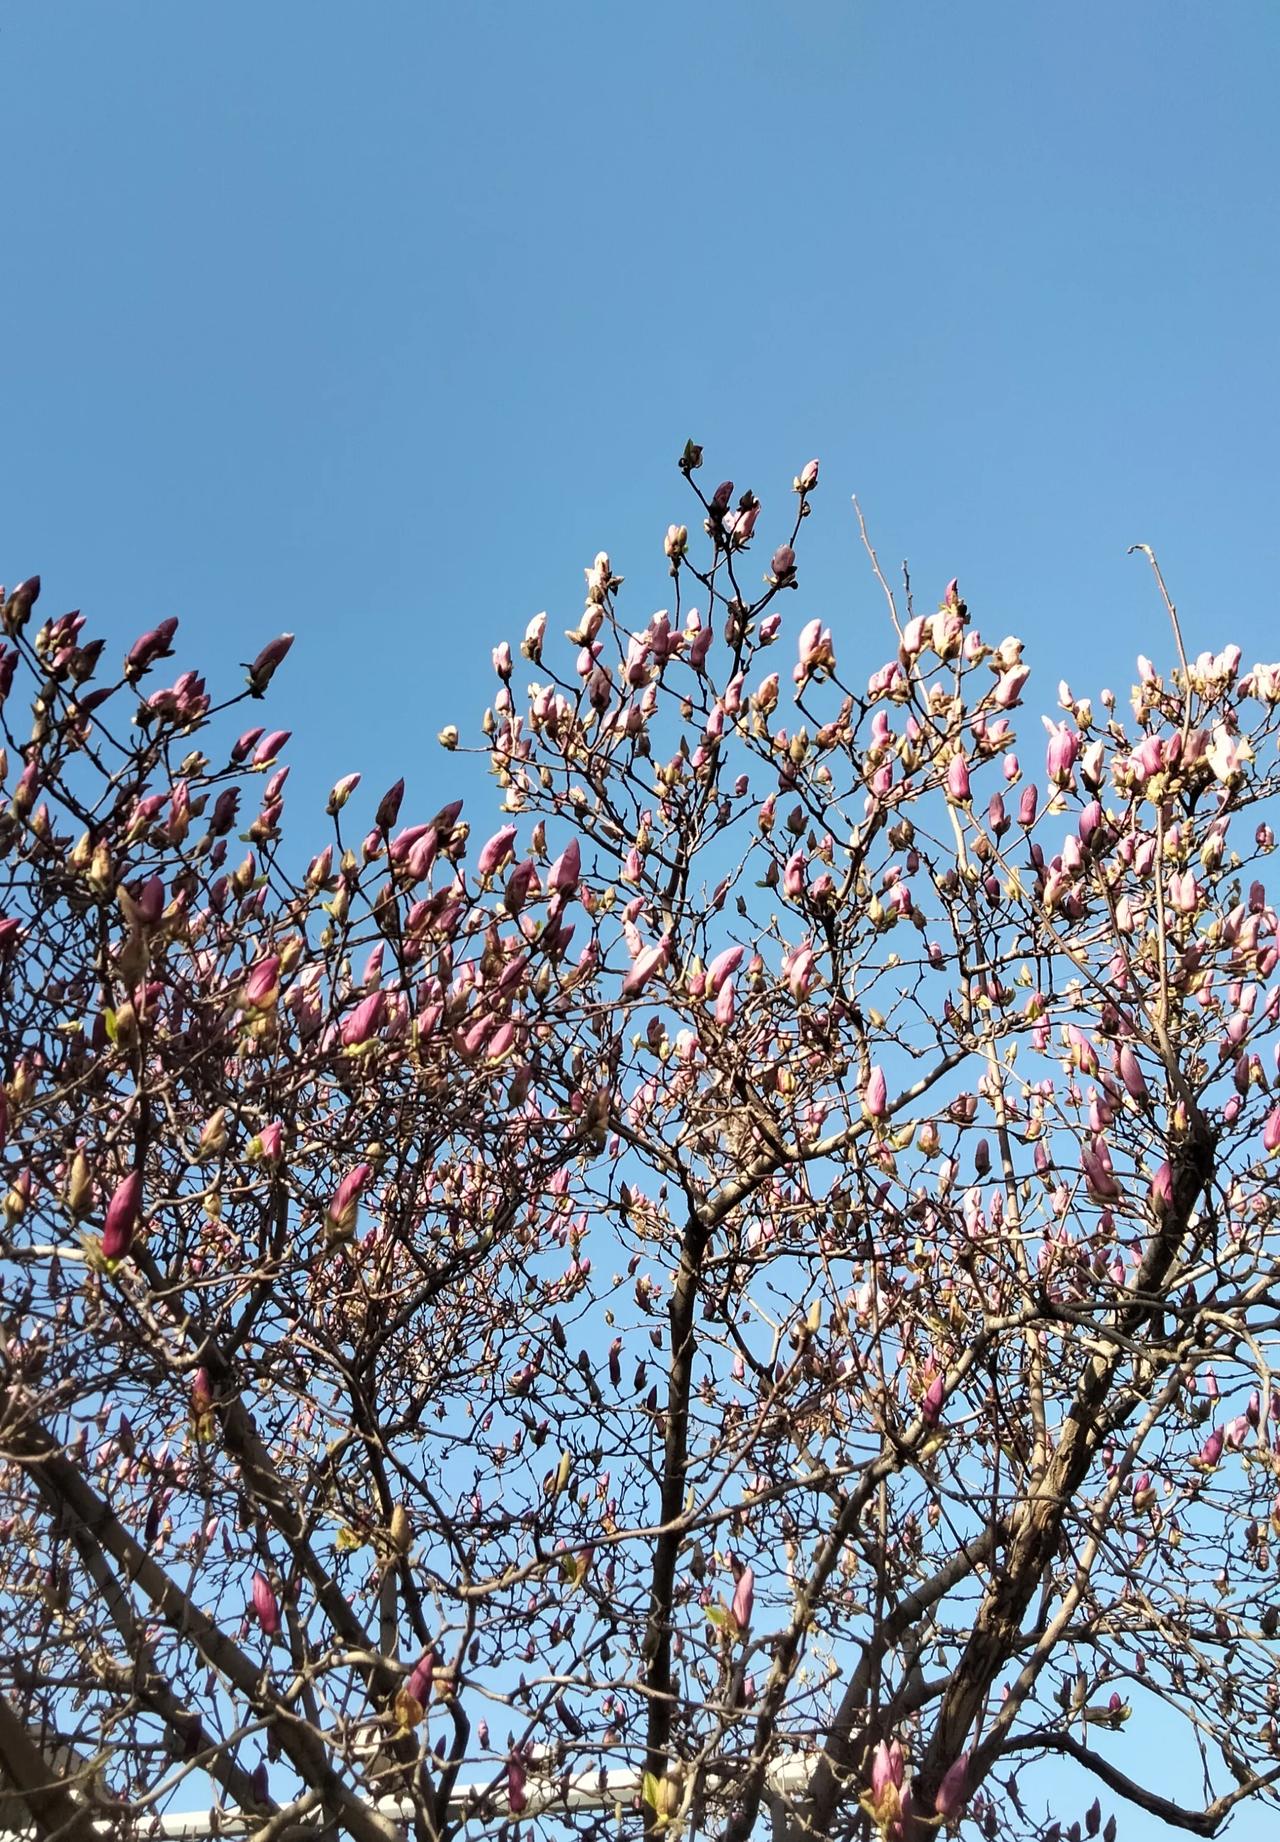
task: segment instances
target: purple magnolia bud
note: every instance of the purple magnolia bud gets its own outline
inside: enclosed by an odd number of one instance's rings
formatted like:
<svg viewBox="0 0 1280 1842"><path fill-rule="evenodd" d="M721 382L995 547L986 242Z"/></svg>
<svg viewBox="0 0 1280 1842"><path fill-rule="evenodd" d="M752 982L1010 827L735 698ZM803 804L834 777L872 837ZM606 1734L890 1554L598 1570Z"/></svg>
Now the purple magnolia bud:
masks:
<svg viewBox="0 0 1280 1842"><path fill-rule="evenodd" d="M102 1236L102 1252L105 1259L114 1261L126 1258L140 1218L142 1199L142 1174L135 1169L114 1189L106 1214Z"/></svg>
<svg viewBox="0 0 1280 1842"><path fill-rule="evenodd" d="M778 587L794 585L796 570L795 551L789 544L783 544L776 549L771 560L770 572L773 583Z"/></svg>
<svg viewBox="0 0 1280 1842"><path fill-rule="evenodd" d="M710 503L714 511L723 514L728 508L733 492L733 481L725 481L720 483L713 494Z"/></svg>
<svg viewBox="0 0 1280 1842"><path fill-rule="evenodd" d="M270 1800L268 1767L266 1761L260 1761L251 1774L251 1786L254 1798L260 1806L266 1806Z"/></svg>
<svg viewBox="0 0 1280 1842"><path fill-rule="evenodd" d="M581 866L581 853L578 840L572 839L565 849L552 865L547 877L547 888L550 893L570 894L577 888Z"/></svg>
<svg viewBox="0 0 1280 1842"><path fill-rule="evenodd" d="M396 823L405 789L405 779L401 778L389 788L380 801L375 814L375 826L384 832L389 833Z"/></svg>
<svg viewBox="0 0 1280 1842"><path fill-rule="evenodd" d="M525 1809L527 1802L525 1788L527 1775L524 1760L518 1752L513 1752L508 1759L507 1770L507 1796L510 1812L514 1815L519 1815Z"/></svg>
<svg viewBox="0 0 1280 1842"><path fill-rule="evenodd" d="M1038 790L1033 782L1025 787L1020 798L1018 820L1019 824L1025 828L1030 828L1035 822L1038 804Z"/></svg>
<svg viewBox="0 0 1280 1842"><path fill-rule="evenodd" d="M170 643L179 625L177 618L169 618L142 635L133 645L126 657L124 669L124 675L129 682L134 682L160 658L170 656L172 649Z"/></svg>
<svg viewBox="0 0 1280 1842"><path fill-rule="evenodd" d="M262 649L248 668L247 680L251 693L256 697L263 695L276 670L288 653L294 641L293 634L281 634Z"/></svg>
<svg viewBox="0 0 1280 1842"><path fill-rule="evenodd" d="M263 1631L268 1636L274 1636L280 1629L279 1609L276 1596L270 1582L264 1573L257 1571L254 1576L252 1588L252 1600L254 1612Z"/></svg>
<svg viewBox="0 0 1280 1842"><path fill-rule="evenodd" d="M940 1419L945 1397L944 1378L939 1374L933 1378L921 1400L921 1416L927 1426L935 1426Z"/></svg>
<svg viewBox="0 0 1280 1842"><path fill-rule="evenodd" d="M744 1632L749 1628L752 1616L754 1599L754 1572L749 1566L744 1568L737 1581L731 1607L733 1619L740 1632Z"/></svg>

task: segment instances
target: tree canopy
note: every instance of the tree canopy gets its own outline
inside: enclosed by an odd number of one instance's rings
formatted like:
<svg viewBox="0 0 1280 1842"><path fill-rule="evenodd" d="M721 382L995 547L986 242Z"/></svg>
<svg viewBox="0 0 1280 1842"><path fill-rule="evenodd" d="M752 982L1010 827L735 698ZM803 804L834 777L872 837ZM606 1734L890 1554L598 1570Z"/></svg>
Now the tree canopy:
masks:
<svg viewBox="0 0 1280 1842"><path fill-rule="evenodd" d="M883 642L807 618L797 550L819 486L816 460L801 470L761 581L758 499L702 485L693 443L679 463L697 515L666 530L666 610L645 615L604 552L588 567L583 611L498 644L481 734L501 809L474 825L460 800L407 820L401 780L367 810L353 774L332 790L328 839L305 866L283 841L288 736L258 718L291 636L272 641L226 694L190 666L155 688L180 640L166 619L115 661L80 612L40 621L35 579L0 597L0 1063L0 1607L0 1822L71 1842L201 1806L262 1842L306 1834L443 1842L476 1815L519 1829L549 1810L562 1833L863 1838L1115 1836L1128 1803L1202 1836L1280 1784L1274 1544L1280 1535L1276 1152L1280 937L1265 881L1280 732L1280 668L1223 651L1188 659L1168 596L1175 662L1029 716L1023 643L983 637L954 580L926 613L884 580ZM1151 1771L1153 1743L1195 1761L1195 1799Z"/></svg>

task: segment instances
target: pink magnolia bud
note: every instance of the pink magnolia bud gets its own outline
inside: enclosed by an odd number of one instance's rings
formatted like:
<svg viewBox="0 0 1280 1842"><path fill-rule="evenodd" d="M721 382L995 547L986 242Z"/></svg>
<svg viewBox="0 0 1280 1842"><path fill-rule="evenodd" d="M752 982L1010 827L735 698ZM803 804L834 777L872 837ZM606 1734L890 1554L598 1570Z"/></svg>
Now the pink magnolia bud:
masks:
<svg viewBox="0 0 1280 1842"><path fill-rule="evenodd" d="M750 1627L754 1601L754 1572L749 1566L744 1568L737 1581L733 1597L731 1610L734 1621L740 1632L744 1632Z"/></svg>
<svg viewBox="0 0 1280 1842"><path fill-rule="evenodd" d="M1029 829L1035 822L1038 804L1038 790L1033 782L1025 787L1020 798L1018 821L1021 826Z"/></svg>
<svg viewBox="0 0 1280 1842"><path fill-rule="evenodd" d="M257 1157L262 1163L279 1164L283 1155L283 1127L280 1121L273 1121L264 1127L252 1143L257 1149Z"/></svg>
<svg viewBox="0 0 1280 1842"><path fill-rule="evenodd" d="M380 989L369 994L344 1021L341 1030L341 1041L344 1047L360 1047L375 1037L383 1024L386 1008L386 994Z"/></svg>
<svg viewBox="0 0 1280 1842"><path fill-rule="evenodd" d="M482 848L476 865L477 873L481 878L490 877L512 854L517 832L515 825L506 825L491 837Z"/></svg>
<svg viewBox="0 0 1280 1842"><path fill-rule="evenodd" d="M251 760L251 766L260 768L275 760L290 739L291 731L279 730L264 735L254 749Z"/></svg>
<svg viewBox="0 0 1280 1842"><path fill-rule="evenodd" d="M252 966L246 979L243 992L244 1003L252 1009L267 1010L273 1007L279 995L280 959L278 955L272 954L263 957Z"/></svg>
<svg viewBox="0 0 1280 1842"><path fill-rule="evenodd" d="M949 800L957 804L967 804L970 799L970 780L968 764L964 756L958 754L953 756L948 766L946 783Z"/></svg>
<svg viewBox="0 0 1280 1842"><path fill-rule="evenodd" d="M1280 1103L1269 1112L1263 1125L1262 1140L1265 1154L1273 1155L1280 1151Z"/></svg>
<svg viewBox="0 0 1280 1842"><path fill-rule="evenodd" d="M735 984L733 978L727 978L716 994L714 1008L714 1019L721 1028L727 1028L733 1024L736 1008L736 997Z"/></svg>
<svg viewBox="0 0 1280 1842"><path fill-rule="evenodd" d="M1193 1463L1200 1469L1213 1469L1220 1460L1225 1442L1225 1429L1216 1426L1210 1433L1203 1443L1197 1458Z"/></svg>
<svg viewBox="0 0 1280 1842"><path fill-rule="evenodd" d="M354 1228L358 1213L359 1198L372 1176L372 1167L367 1163L361 1163L343 1178L333 1196L327 1212L327 1221L331 1231L338 1236L349 1236Z"/></svg>
<svg viewBox="0 0 1280 1842"><path fill-rule="evenodd" d="M945 1397L945 1389L943 1377L937 1374L930 1383L921 1400L921 1416L927 1426L935 1426L940 1419Z"/></svg>
<svg viewBox="0 0 1280 1842"><path fill-rule="evenodd" d="M262 649L249 667L247 680L251 693L256 697L263 694L278 667L288 653L294 641L293 634L284 634L279 636Z"/></svg>
<svg viewBox="0 0 1280 1842"><path fill-rule="evenodd" d="M274 1636L280 1629L279 1609L275 1593L266 1575L259 1571L254 1576L252 1587L252 1600L254 1612L263 1631L268 1636Z"/></svg>
<svg viewBox="0 0 1280 1842"><path fill-rule="evenodd" d="M1027 665L1018 664L1003 672L997 680L992 696L993 701L999 709L1011 709L1017 705L1030 674L1030 669Z"/></svg>
<svg viewBox="0 0 1280 1842"><path fill-rule="evenodd" d="M794 490L801 493L806 493L813 490L818 482L820 464L818 459L813 459L806 463L794 482Z"/></svg>
<svg viewBox="0 0 1280 1842"><path fill-rule="evenodd" d="M863 1098L863 1110L867 1117L873 1120L883 1119L888 1114L887 1084L883 1069L877 1065L871 1068Z"/></svg>
<svg viewBox="0 0 1280 1842"><path fill-rule="evenodd" d="M114 1189L106 1214L102 1236L102 1253L106 1260L121 1260L127 1256L140 1218L142 1199L142 1174L135 1169Z"/></svg>
<svg viewBox="0 0 1280 1842"><path fill-rule="evenodd" d="M411 1673L406 1684L409 1692L418 1703L425 1706L431 1693L435 1666L435 1656L433 1651L426 1651Z"/></svg>
<svg viewBox="0 0 1280 1842"><path fill-rule="evenodd" d="M670 950L670 938L666 936L656 945L643 949L637 956L623 983L621 995L624 999L637 996L642 992L653 977L667 962Z"/></svg>
<svg viewBox="0 0 1280 1842"><path fill-rule="evenodd" d="M967 1801L967 1787L969 1763L969 1755L966 1751L956 1759L944 1775L936 1795L935 1811L948 1822L961 1814Z"/></svg>
<svg viewBox="0 0 1280 1842"><path fill-rule="evenodd" d="M513 671L513 660L510 646L508 642L504 641L492 649L492 662L495 673L505 682L509 680Z"/></svg>
<svg viewBox="0 0 1280 1842"><path fill-rule="evenodd" d="M1070 781L1079 746L1079 736L1064 723L1049 726L1049 739L1046 756L1046 766L1048 777L1056 786L1065 787Z"/></svg>
<svg viewBox="0 0 1280 1842"><path fill-rule="evenodd" d="M739 944L723 949L711 962L706 971L706 988L708 993L713 996L719 991L724 982L737 971L745 954L745 948Z"/></svg>

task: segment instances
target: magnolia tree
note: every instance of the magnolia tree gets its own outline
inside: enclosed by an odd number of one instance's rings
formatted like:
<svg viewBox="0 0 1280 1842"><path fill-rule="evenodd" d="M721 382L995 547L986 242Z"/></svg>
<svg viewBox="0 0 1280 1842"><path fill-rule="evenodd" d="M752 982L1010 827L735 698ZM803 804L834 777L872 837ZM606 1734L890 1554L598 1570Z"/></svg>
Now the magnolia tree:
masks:
<svg viewBox="0 0 1280 1842"><path fill-rule="evenodd" d="M0 1818L48 1838L143 1834L163 1812L204 1810L209 1830L437 1842L475 1821L593 1835L882 1838L1115 1836L1127 1804L1200 1836L1280 1792L1278 1637L1280 1225L1274 1182L1280 939L1259 862L1273 850L1280 668L1207 653L1162 670L1140 658L1134 688L1023 715L1029 672L1018 639L984 640L954 582L929 614L891 593L880 646L806 619L795 549L819 479L809 463L761 583L756 498L700 489L695 446L681 460L697 518L667 530L667 611L623 613L620 576L602 553L567 636L538 615L515 655L501 643L482 737L502 811L472 831L458 801L406 824L399 782L356 824L356 775L333 788L326 843L299 874L281 840L288 736L256 718L289 636L267 645L227 703L192 668L158 689L177 623L165 620L115 659L76 612L40 623L33 580L3 602L0 929L3 1176L0 1337Z"/></svg>

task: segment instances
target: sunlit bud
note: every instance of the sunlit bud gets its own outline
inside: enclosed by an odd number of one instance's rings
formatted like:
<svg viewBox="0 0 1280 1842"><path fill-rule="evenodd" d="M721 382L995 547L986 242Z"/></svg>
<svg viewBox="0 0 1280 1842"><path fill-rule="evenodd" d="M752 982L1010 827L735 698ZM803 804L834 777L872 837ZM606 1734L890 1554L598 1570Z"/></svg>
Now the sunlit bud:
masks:
<svg viewBox="0 0 1280 1842"><path fill-rule="evenodd" d="M121 1260L127 1256L140 1218L142 1201L142 1174L135 1169L114 1190L107 1211L102 1234L102 1253L106 1260Z"/></svg>
<svg viewBox="0 0 1280 1842"><path fill-rule="evenodd" d="M195 1155L197 1162L203 1162L222 1153L227 1143L226 1108L220 1107L209 1118L202 1129Z"/></svg>
<svg viewBox="0 0 1280 1842"><path fill-rule="evenodd" d="M819 473L819 459L811 459L803 468L793 483L794 490L799 493L806 493L812 491L817 485Z"/></svg>
<svg viewBox="0 0 1280 1842"><path fill-rule="evenodd" d="M884 1118L888 1112L887 1084L883 1069L877 1065L870 1070L863 1098L863 1111L868 1118L875 1120Z"/></svg>
<svg viewBox="0 0 1280 1842"><path fill-rule="evenodd" d="M992 700L999 709L1012 709L1020 700L1021 694L1030 675L1030 667L1019 664L1002 673L998 678L992 694Z"/></svg>
<svg viewBox="0 0 1280 1842"><path fill-rule="evenodd" d="M83 1214L92 1206L93 1188L90 1167L82 1149L77 1147L68 1167L65 1190L65 1203L70 1214L75 1217ZM2 1126L5 1107L4 1094L0 1091L0 1126ZM0 1130L0 1144L4 1133Z"/></svg>
<svg viewBox="0 0 1280 1842"><path fill-rule="evenodd" d="M326 810L331 816L335 815L344 807L351 795L360 782L362 776L358 773L352 773L343 777L334 785L329 796Z"/></svg>
<svg viewBox="0 0 1280 1842"><path fill-rule="evenodd" d="M672 523L668 528L664 542L665 555L675 563L686 555L688 544L688 531L686 526Z"/></svg>

